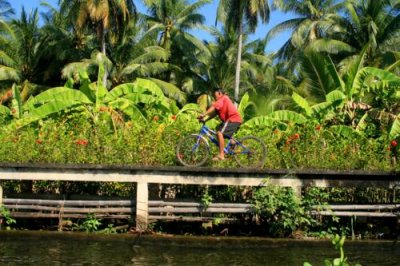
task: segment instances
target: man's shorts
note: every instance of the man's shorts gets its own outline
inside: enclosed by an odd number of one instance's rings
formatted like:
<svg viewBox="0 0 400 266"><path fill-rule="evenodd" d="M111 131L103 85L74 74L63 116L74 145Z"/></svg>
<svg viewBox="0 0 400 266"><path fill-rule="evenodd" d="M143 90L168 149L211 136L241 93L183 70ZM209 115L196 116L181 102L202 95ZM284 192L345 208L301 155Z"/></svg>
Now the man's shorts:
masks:
<svg viewBox="0 0 400 266"><path fill-rule="evenodd" d="M234 133L238 130L241 124L242 123L235 122L231 122L227 121L222 123L217 126L216 130L222 132L225 138L231 138Z"/></svg>

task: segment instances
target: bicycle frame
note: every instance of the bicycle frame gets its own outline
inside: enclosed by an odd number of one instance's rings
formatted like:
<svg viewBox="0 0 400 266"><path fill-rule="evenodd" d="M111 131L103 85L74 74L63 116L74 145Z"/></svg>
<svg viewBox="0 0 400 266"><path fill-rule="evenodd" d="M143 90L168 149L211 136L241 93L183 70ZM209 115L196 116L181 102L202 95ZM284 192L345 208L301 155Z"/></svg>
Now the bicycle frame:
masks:
<svg viewBox="0 0 400 266"><path fill-rule="evenodd" d="M208 139L218 147L219 147L219 143L216 137L217 133L217 132L211 129L203 122L203 124L198 135L198 140L196 144L192 149L193 152L196 149L199 144L201 138L205 139L206 141ZM245 149L240 153L249 153L250 151L245 147L236 139L233 137L229 137L231 138L228 138L227 144L224 149L224 153L230 155L234 155L235 153L233 147L236 145L243 147ZM233 140L235 144L231 144ZM204 136L208 137L206 138Z"/></svg>

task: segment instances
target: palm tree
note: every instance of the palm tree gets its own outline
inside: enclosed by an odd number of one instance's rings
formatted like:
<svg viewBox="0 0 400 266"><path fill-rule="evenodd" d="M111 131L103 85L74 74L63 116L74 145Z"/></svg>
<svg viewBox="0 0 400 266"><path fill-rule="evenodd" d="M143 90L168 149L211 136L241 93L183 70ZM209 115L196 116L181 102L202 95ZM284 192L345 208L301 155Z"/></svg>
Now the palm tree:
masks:
<svg viewBox="0 0 400 266"><path fill-rule="evenodd" d="M397 61L400 42L400 30L399 1L384 0L380 1L368 0L361 0L357 1L347 1L345 12L345 16L341 17L337 22L337 24L333 31L330 32L329 37L343 47L347 45L350 48L338 55L340 60L346 59L341 64L341 71L345 73L349 64L349 60L353 60L355 56L360 54L364 51L366 52L365 59L365 64L370 66L383 67L389 66ZM341 51L338 47L336 50Z"/></svg>
<svg viewBox="0 0 400 266"><path fill-rule="evenodd" d="M41 3L46 8L45 12L40 13L44 24L41 29L41 35L48 40L47 44L48 48L44 53L44 62L48 67L46 71L44 80L48 86L53 87L62 85L60 82L60 74L64 66L70 63L79 61L83 58L88 58L96 45L96 40L93 34L84 34L80 31L74 30L73 26L70 23L70 19L65 14L60 12L59 8L51 5L48 3Z"/></svg>
<svg viewBox="0 0 400 266"><path fill-rule="evenodd" d="M148 7L149 15L145 16L149 29L147 34L156 33L159 37L159 45L168 50L171 50L171 42L176 42L178 38L184 39L185 37L189 37L187 31L198 27L204 23L205 17L198 12L201 7L210 2L210 0L205 0L195 1L193 4L186 0L144 0L145 5Z"/></svg>
<svg viewBox="0 0 400 266"><path fill-rule="evenodd" d="M12 64L12 60L9 56L7 51L8 47L7 45L9 41L10 37L12 37L13 32L7 20L11 14L14 14L14 10L11 7L9 2L5 0L0 0L0 80L6 80L12 76L16 78L15 73L10 76L8 65Z"/></svg>
<svg viewBox="0 0 400 266"><path fill-rule="evenodd" d="M217 15L217 19L227 24L227 26L232 27L238 32L238 45L236 65L235 76L234 99L237 104L239 101L239 87L240 81L241 61L243 41L243 34L255 32L258 22L258 16L264 24L269 22L270 9L267 0L221 0L218 7Z"/></svg>
<svg viewBox="0 0 400 266"><path fill-rule="evenodd" d="M323 39L317 48L321 51L323 49L329 49L331 44L324 42L326 37L326 31L336 23L338 15L336 13L343 9L344 2L336 0L313 0L307 1L285 0L273 0L273 8L278 9L286 13L291 11L294 15L296 17L283 22L273 27L267 34L266 39L269 40L273 38L280 33L287 30L292 30L291 36L285 44L281 47L277 53L277 57L284 60L289 60L288 64L292 69L297 61L298 57L307 46L318 40Z"/></svg>
<svg viewBox="0 0 400 266"><path fill-rule="evenodd" d="M39 26L39 16L37 8L28 15L23 8L19 20L13 19L11 22L12 33L5 44L3 44L4 54L2 55L3 63L0 67L0 79L12 82L16 82L20 85L22 85L21 92L21 97L23 101L37 88L37 84L43 84L44 76L47 66L44 62L44 54L47 49L48 40L42 37ZM2 98L5 101L9 98ZM8 93L7 95L13 95Z"/></svg>
<svg viewBox="0 0 400 266"><path fill-rule="evenodd" d="M186 102L186 95L175 86L166 82L156 79L158 77L169 71L176 70L180 71L178 67L167 62L170 57L170 52L163 48L157 45L157 41L153 36L144 34L144 28L140 20L132 20L125 26L125 30L118 36L112 34L108 40L108 45L109 49L107 56L100 60L101 56L96 51L89 55L83 57L68 64L63 68L62 72L63 78L79 77L79 72L84 71L92 77L96 74L100 63L107 63L109 72L109 79L112 88L120 84L132 82L141 77L153 79L154 82L160 83L159 85L164 91L165 95L181 103Z"/></svg>
<svg viewBox="0 0 400 266"><path fill-rule="evenodd" d="M90 27L90 25L94 25L99 42L101 46L101 52L106 56L106 35L110 32L115 33L119 33L123 31L124 27L128 22L132 15L136 15L136 8L133 0L106 0L102 1L92 0L81 1L77 0L60 0L60 8L62 13L66 13L68 17L70 17L72 21L71 22L76 24L78 30L82 30L86 27ZM106 84L107 76L107 70L103 78L103 83Z"/></svg>
<svg viewBox="0 0 400 266"><path fill-rule="evenodd" d="M184 83L186 90L191 91L193 96L197 97L201 94L212 94L213 88L221 88L228 91L233 87L234 81L234 68L236 48L235 43L237 36L232 30L227 29L223 29L220 31L216 29L212 29L211 34L214 38L215 41L211 42L205 42L204 49L199 49L192 52L193 56L188 58L188 63L189 67L186 72L187 77Z"/></svg>
<svg viewBox="0 0 400 266"><path fill-rule="evenodd" d="M177 66L184 71L190 67L190 58L193 58L193 54L197 49L204 50L204 44L189 32L189 30L202 27L205 17L199 13L199 9L211 0L202 0L192 3L187 0L145 0L144 2L148 9L149 16L144 16L148 26L146 34L157 38L159 46L163 47L170 55L166 62ZM180 87L187 75L181 71L172 70L163 74L159 78Z"/></svg>

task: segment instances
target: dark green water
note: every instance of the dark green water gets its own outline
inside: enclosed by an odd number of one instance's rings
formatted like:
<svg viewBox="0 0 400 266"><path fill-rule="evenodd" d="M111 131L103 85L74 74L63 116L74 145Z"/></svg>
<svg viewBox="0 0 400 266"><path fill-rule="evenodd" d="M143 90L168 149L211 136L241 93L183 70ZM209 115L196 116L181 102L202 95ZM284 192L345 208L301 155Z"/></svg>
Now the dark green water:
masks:
<svg viewBox="0 0 400 266"><path fill-rule="evenodd" d="M205 237L181 237L118 235L102 235L49 232L9 232L1 231L0 236L0 265L156 265L200 265L204 266L213 265L302 265L306 260L315 266L322 265L325 258L334 258L339 256L329 241L316 241L282 240L257 238ZM345 253L351 263L360 263L364 266L369 265L400 265L400 243L395 243L388 241L363 241L359 242L347 241L345 245Z"/></svg>

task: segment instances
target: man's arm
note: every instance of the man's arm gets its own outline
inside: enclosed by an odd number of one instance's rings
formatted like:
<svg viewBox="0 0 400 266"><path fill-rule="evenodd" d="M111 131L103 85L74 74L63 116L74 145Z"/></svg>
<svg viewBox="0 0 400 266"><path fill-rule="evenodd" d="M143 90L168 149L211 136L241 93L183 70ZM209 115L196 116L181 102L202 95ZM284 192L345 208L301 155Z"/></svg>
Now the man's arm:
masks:
<svg viewBox="0 0 400 266"><path fill-rule="evenodd" d="M199 116L200 119L205 119L203 118L207 117L207 120L211 119L217 115L217 114L216 110L214 106L211 106L211 107L207 109L207 111Z"/></svg>

